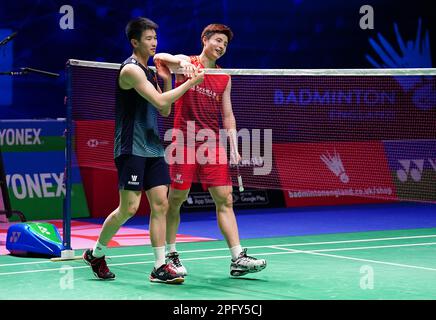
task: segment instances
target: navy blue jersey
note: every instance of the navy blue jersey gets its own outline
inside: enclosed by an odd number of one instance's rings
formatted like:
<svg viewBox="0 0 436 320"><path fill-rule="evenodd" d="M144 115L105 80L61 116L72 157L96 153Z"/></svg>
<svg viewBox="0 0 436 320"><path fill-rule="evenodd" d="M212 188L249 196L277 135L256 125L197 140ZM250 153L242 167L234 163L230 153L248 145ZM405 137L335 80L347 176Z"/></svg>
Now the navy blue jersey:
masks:
<svg viewBox="0 0 436 320"><path fill-rule="evenodd" d="M119 85L119 76L123 67L128 64L134 64L139 66L144 72L148 80L157 88L157 81L155 73L150 69L144 66L135 59L131 57L122 63L117 77L116 106L116 114L114 152L115 158L123 154L127 154L145 157L160 157L164 156L164 149L159 137L157 118L158 111L152 104L141 96L135 89L125 90L121 89Z"/></svg>

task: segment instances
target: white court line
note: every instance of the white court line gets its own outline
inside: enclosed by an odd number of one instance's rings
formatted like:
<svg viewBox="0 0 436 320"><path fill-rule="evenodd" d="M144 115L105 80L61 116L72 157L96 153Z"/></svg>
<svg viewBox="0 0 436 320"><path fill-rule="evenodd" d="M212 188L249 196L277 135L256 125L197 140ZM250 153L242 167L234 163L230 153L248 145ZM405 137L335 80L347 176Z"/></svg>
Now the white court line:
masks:
<svg viewBox="0 0 436 320"><path fill-rule="evenodd" d="M436 242L429 242L425 243L405 244L394 245L378 246L366 246L362 247L362 246L357 247L341 248L318 249L303 251L306 252L324 252L345 251L363 250L368 249L374 249L389 248L404 247L423 246L436 245ZM267 247L271 248L280 249L286 249L284 248L280 248L283 246L281 245L273 245Z"/></svg>
<svg viewBox="0 0 436 320"><path fill-rule="evenodd" d="M379 241L400 240L409 239L432 238L436 238L436 235L424 235L420 236L407 236L401 237L379 238L360 239L335 241L319 242L298 243L280 244L276 246L299 246L322 245L334 244L347 243L372 242ZM212 249L203 249L191 250L179 251L178 250L179 254L185 253L200 252L223 251L223 250L227 252L228 248L216 248ZM147 253L143 254L135 254L121 255L109 256L112 258L135 257L138 256L146 256L154 254L152 253ZM250 249L265 248L272 247L269 245L263 245L261 246L244 246L244 248Z"/></svg>
<svg viewBox="0 0 436 320"><path fill-rule="evenodd" d="M23 274L28 273L44 272L55 271L60 271L63 269L61 268L53 268L51 269L31 270L14 272L0 273L0 276L5 275ZM121 266L131 265L146 264L154 264L154 261L139 261L141 262L136 262L120 263L112 264L108 263L108 267ZM217 256L209 257L191 258L183 259L183 261L203 260L216 259L226 258L229 259L230 255L226 256ZM285 254L289 254L289 252L276 252L274 253L270 253L258 254L261 255ZM89 266L71 267L71 265L69 269L79 269L90 268ZM64 261L66 262L61 265L63 266L68 265L68 261Z"/></svg>
<svg viewBox="0 0 436 320"><path fill-rule="evenodd" d="M361 239L347 240L331 241L323 242L313 242L307 243L285 244L279 246L297 246L318 245L330 244L349 243L369 242L380 241L398 240L411 239L432 238L436 237L436 235L424 235L420 236L406 236L400 237L378 238Z"/></svg>
<svg viewBox="0 0 436 320"><path fill-rule="evenodd" d="M393 266L409 268L425 270L430 271L436 271L436 268L431 268L411 265L401 264L375 260L358 258L344 256L328 254L321 253L313 251L310 251L291 249L276 247L273 248L289 251L291 253L302 253L306 254L323 256L336 258L350 260L365 262L369 262L377 264L383 264Z"/></svg>
<svg viewBox="0 0 436 320"><path fill-rule="evenodd" d="M275 245L280 247L289 246L299 246L322 245L348 243L371 242L378 241L401 240L408 239L412 239L431 238L436 237L436 235L422 235L420 236L407 236L399 237L377 238L346 240L335 241L317 242L297 243L283 244ZM4 264L0 264L0 267L16 266L21 265L30 265L35 264L54 263L50 260L43 260L41 261L24 262L18 263ZM191 250L179 251L179 253L187 253L219 251L227 251L229 248L215 248L213 249L203 249ZM108 258L126 258L131 257L150 256L154 253L142 253L140 254L134 254L120 255L108 256ZM263 245L264 246L251 246L243 247L248 249L265 248L272 247ZM66 261L57 261L60 262L68 262Z"/></svg>
<svg viewBox="0 0 436 320"><path fill-rule="evenodd" d="M283 254L297 254L302 253L325 256L334 257L345 259L369 262L411 268L436 271L436 269L424 267L401 264L366 259L362 259L321 253L319 252L338 251L346 251L359 250L363 247L347 248L334 248L330 249L308 250L302 250L282 248L280 245L272 246L265 246L262 248L271 248L284 251L286 252L275 252L252 254L250 256L265 256ZM63 270L60 268L54 268L50 269L32 270L1 273L0 276L5 275L23 274L30 273L57 271ZM410 246L414 246L435 245L436 242L432 243L409 244L397 245L379 246L367 247L367 248L389 248L401 246L403 247ZM182 259L184 261L205 260L214 259L231 258L227 255L225 256L219 256L191 258ZM112 264L108 264L108 266L119 266L143 264L154 263L154 261L141 261L139 262L133 262ZM87 266L82 266L78 267L71 267L71 269L77 269L90 268ZM64 261L61 266L68 265L68 261Z"/></svg>

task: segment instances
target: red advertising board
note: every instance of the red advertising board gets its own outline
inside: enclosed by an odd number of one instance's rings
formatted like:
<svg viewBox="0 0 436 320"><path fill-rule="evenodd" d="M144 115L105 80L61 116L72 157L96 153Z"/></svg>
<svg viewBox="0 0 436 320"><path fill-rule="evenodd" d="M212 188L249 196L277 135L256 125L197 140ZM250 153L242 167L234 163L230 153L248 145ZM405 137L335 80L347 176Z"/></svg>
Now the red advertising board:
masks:
<svg viewBox="0 0 436 320"><path fill-rule="evenodd" d="M118 205L119 200L117 172L115 166L113 154L114 126L114 121L110 120L75 121L75 138L77 157L90 213L92 217L105 217L111 213ZM147 198L144 193L137 214L140 215L149 214L150 210Z"/></svg>
<svg viewBox="0 0 436 320"><path fill-rule="evenodd" d="M377 141L370 142L334 142L312 143L297 143L277 144L273 146L274 157L279 175L281 184L285 194L287 206L343 204L393 201L397 199L396 193L382 143ZM285 153L288 157L282 157Z"/></svg>

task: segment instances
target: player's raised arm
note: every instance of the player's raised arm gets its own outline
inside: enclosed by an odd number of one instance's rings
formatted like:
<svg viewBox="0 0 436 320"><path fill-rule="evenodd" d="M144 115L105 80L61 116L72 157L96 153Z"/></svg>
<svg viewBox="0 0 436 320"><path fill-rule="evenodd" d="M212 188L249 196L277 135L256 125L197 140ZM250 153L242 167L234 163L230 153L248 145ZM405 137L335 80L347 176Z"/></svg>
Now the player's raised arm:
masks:
<svg viewBox="0 0 436 320"><path fill-rule="evenodd" d="M196 67L192 64L189 57L185 55L181 54L177 55L173 55L166 53L157 53L153 58L155 65L163 64L167 66L171 71L175 73L182 74L186 77L191 77L195 71Z"/></svg>
<svg viewBox="0 0 436 320"><path fill-rule="evenodd" d="M135 65L129 64L123 68L120 74L120 86L126 90L133 88L144 98L154 105L161 114L167 114L171 104L172 103L179 98L190 88L201 83L204 79L204 71L196 69L190 79L175 89L160 94L147 79L141 68Z"/></svg>
<svg viewBox="0 0 436 320"><path fill-rule="evenodd" d="M164 64L160 63L156 64L155 64L158 77L163 81L163 92L158 83L156 83L156 88L159 93L165 92L169 91L173 89L172 77L170 69ZM161 116L167 117L171 113L172 103L171 103L162 109L167 111L165 112L160 112Z"/></svg>

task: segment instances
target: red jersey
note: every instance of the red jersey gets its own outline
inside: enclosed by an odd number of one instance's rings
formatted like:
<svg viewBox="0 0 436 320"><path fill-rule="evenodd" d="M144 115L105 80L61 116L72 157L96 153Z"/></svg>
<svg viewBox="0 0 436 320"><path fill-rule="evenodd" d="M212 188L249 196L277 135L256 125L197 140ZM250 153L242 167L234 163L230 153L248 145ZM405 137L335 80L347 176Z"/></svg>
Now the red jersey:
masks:
<svg viewBox="0 0 436 320"><path fill-rule="evenodd" d="M205 75L202 83L189 89L184 95L175 102L175 107L174 128L182 130L186 138L187 130L187 122L191 121L195 122L195 134L201 129L210 129L215 132L218 140L219 134L219 121L222 109L222 98L230 77L229 75ZM190 56L191 64L204 68L200 60L199 56ZM180 86L181 82L176 82L176 86Z"/></svg>

